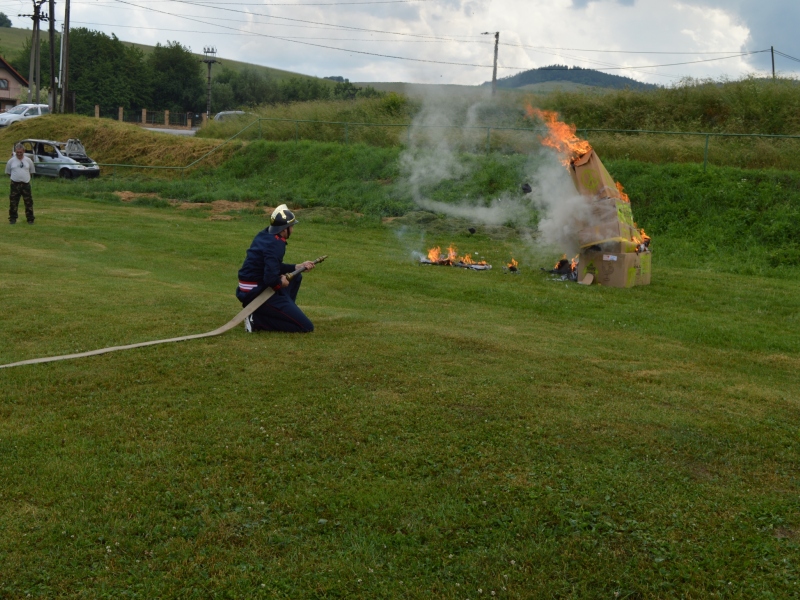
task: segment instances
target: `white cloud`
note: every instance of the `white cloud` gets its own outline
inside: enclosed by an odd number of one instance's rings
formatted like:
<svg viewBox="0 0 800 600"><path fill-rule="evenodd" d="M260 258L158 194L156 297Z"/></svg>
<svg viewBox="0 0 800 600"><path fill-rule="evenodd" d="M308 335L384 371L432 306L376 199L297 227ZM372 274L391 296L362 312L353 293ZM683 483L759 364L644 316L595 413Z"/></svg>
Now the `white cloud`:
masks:
<svg viewBox="0 0 800 600"><path fill-rule="evenodd" d="M142 9L108 0L72 0L72 23L117 35L120 39L148 44L177 40L198 52L206 45L216 45L220 57L319 76L341 75L355 81L399 81L474 84L491 79L492 37L479 35L484 31L501 31L501 43L557 48L689 52L737 51L771 35L753 0L686 0L682 2L671 0L562 0L521 2L517 0L454 0L391 4L316 6L257 6L249 4L219 4L222 8L244 10L245 14L170 1L142 3ZM683 62L712 56L596 53L500 46L500 66L532 68L555 63L593 67L613 65L637 67L639 71L608 71L655 83L668 84L683 76L703 77L738 76L752 71L753 59L739 59L647 69L647 65ZM790 20L773 20L774 38L784 40L783 52L799 54ZM471 67L407 61L355 53L361 51L435 61L471 63L487 67ZM371 32L276 19L281 17L376 30ZM345 49L341 51L259 36L292 37L297 41ZM498 76L508 76L520 71L501 68ZM400 37L379 31L412 34ZM800 11L786 2L790 14ZM450 42L423 36L458 39ZM782 5L786 0L769 0ZM157 9L176 16L160 14Z"/></svg>

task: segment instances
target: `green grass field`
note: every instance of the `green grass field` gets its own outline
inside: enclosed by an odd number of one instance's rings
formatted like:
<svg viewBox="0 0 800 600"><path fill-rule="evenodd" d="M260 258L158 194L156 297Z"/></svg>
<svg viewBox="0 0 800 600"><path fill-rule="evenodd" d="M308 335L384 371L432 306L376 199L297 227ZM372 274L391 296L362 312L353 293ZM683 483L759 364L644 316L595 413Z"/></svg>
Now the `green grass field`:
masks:
<svg viewBox="0 0 800 600"><path fill-rule="evenodd" d="M555 257L526 248L519 240L401 230L364 218L343 226L301 211L287 260L331 257L304 280L299 302L317 326L311 335L246 334L241 328L217 338L0 372L0 597L532 598L540 597L607 598L796 598L800 552L799 484L800 280L794 270L770 278L689 268L655 250L653 285L626 290L554 282L537 270ZM243 253L265 218L244 212L227 221L209 220L207 211L125 205L65 196L62 186L36 181L37 224L0 225L0 363L213 330L240 308L232 295ZM448 242L486 257L496 268L484 273L414 265L410 251ZM519 276L504 274L499 266L513 255L523 263Z"/></svg>

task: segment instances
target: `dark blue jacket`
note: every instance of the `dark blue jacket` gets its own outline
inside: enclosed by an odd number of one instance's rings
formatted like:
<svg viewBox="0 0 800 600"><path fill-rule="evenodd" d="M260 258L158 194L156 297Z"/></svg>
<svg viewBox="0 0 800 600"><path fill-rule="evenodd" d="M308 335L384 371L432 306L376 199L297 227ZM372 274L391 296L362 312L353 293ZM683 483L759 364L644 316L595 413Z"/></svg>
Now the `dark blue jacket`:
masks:
<svg viewBox="0 0 800 600"><path fill-rule="evenodd" d="M256 235L247 251L246 257L238 275L240 283L236 293L237 298L242 302L247 303L256 297L260 292L269 287L276 290L280 289L280 275L295 271L296 265L283 263L287 241L277 235L269 234L266 228ZM251 287L253 283L256 287Z"/></svg>

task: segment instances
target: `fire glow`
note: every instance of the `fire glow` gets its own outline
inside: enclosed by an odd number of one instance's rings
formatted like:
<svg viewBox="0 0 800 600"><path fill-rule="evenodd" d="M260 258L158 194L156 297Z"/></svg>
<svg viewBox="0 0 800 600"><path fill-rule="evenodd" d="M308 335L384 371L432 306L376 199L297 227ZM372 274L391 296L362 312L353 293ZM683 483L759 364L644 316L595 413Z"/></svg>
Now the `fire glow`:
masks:
<svg viewBox="0 0 800 600"><path fill-rule="evenodd" d="M553 111L545 111L528 105L526 109L528 118L541 120L548 129L548 135L542 139L542 145L555 149L561 157L562 164L569 169L574 166L575 161L594 151L588 141L580 139L576 134L576 126L558 120L558 114ZM644 230L637 227L639 234L631 239L636 245L636 253L647 251L651 240ZM614 182L619 199L625 203L630 204L630 199L623 186L620 182ZM572 262L576 263L577 256Z"/></svg>
<svg viewBox="0 0 800 600"><path fill-rule="evenodd" d="M590 152L592 148L588 141L580 139L576 134L576 127L558 120L556 112L541 110L528 105L526 110L529 118L541 120L548 129L548 135L542 139L542 144L555 150L562 156L562 164L567 168L573 160Z"/></svg>
<svg viewBox="0 0 800 600"><path fill-rule="evenodd" d="M437 246L428 250L427 254L427 258L420 258L420 263L442 266L449 266L472 269L473 270L490 270L492 267L484 261L475 261L468 252L463 256L458 256L458 252L456 246L450 245L447 249L446 254L442 253L441 247Z"/></svg>

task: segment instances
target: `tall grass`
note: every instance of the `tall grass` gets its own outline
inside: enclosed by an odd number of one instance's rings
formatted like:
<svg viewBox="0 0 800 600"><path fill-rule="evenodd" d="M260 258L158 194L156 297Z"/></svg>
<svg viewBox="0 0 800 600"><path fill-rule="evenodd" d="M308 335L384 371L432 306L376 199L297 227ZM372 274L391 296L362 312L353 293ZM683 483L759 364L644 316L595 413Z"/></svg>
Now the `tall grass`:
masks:
<svg viewBox="0 0 800 600"><path fill-rule="evenodd" d="M257 118L284 119L288 122L262 122L242 134L245 139L259 138L280 141L299 139L332 142L359 142L382 147L410 143L425 143L418 137L412 137L426 121L424 111L435 105L453 129L439 129L436 136L450 136L454 147L467 151L493 151L507 153L528 153L539 147L538 124L525 117L525 106L531 105L559 112L564 120L581 128L648 130L664 131L790 135L800 132L800 85L794 80L759 80L750 78L739 81L688 81L677 87L652 90L620 90L602 93L557 91L550 94L502 94L490 99L483 90L451 97L433 95L427 99L410 101L394 94L378 99L300 103L265 107L237 121L208 124L198 135L205 137L227 138ZM625 158L657 163L670 162L703 162L705 158L705 138L688 136L609 134L590 132L585 135L605 158ZM781 140L762 138L724 138L711 137L707 158L712 164L737 167L793 169L800 168L800 140ZM402 127L417 118L415 129ZM466 132L464 125L477 128Z"/></svg>
<svg viewBox="0 0 800 600"><path fill-rule="evenodd" d="M0 148L7 148L9 157L14 143L27 138L65 141L69 138L79 138L85 146L90 157L101 163L166 166L185 166L198 159L220 144L220 140L186 138L150 131L137 125L106 119L98 119L74 115L50 115L28 120L0 129ZM207 166L216 166L221 164L243 145L235 141L209 155L202 163ZM111 169L103 169L104 174L111 174Z"/></svg>
<svg viewBox="0 0 800 600"><path fill-rule="evenodd" d="M539 98L540 106L557 111L568 121L587 128L644 129L680 131L706 131L736 133L800 134L800 82L793 79L765 80L750 77L737 81L687 81L675 87L643 91L626 89L607 93L564 92L560 90Z"/></svg>
<svg viewBox="0 0 800 600"><path fill-rule="evenodd" d="M405 128L392 127L409 123L416 109L415 105L405 97L394 93L378 98L364 98L353 100L324 100L262 106L239 118L225 121L210 121L196 134L200 138L229 138L257 119L284 119L291 122L265 121L243 133L241 138L250 140L262 138L277 141L293 140L297 138L329 142L362 142L377 146L391 146L400 144ZM346 130L343 125L329 124L346 122L384 125L388 127L353 127ZM315 121L318 123L303 123L303 121Z"/></svg>

